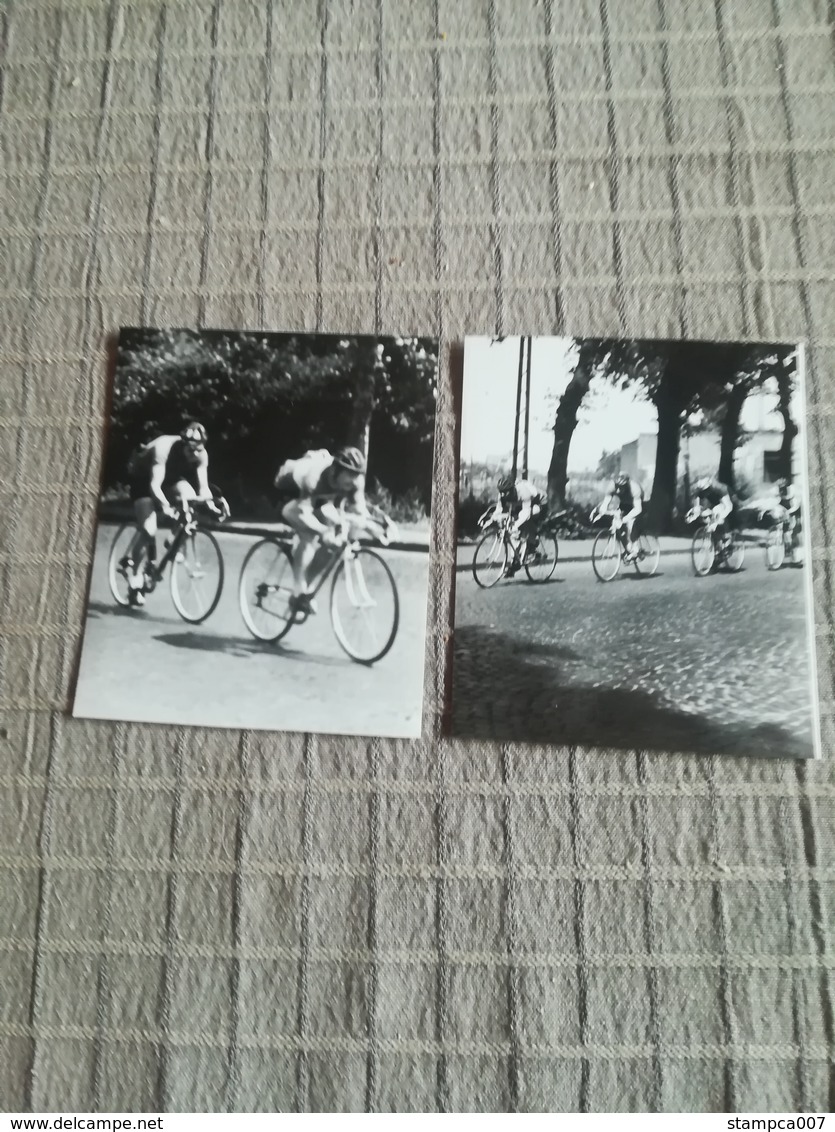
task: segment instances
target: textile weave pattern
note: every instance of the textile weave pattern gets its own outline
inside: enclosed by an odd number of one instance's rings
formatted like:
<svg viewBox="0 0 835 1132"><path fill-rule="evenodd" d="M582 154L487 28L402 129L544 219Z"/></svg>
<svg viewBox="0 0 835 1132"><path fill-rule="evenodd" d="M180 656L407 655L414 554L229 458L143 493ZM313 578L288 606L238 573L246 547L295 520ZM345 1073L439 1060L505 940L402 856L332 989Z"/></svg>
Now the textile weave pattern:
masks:
<svg viewBox="0 0 835 1132"><path fill-rule="evenodd" d="M830 1110L833 1106L833 895L832 630L833 347L835 343L833 28L826 0L574 0L15 0L0 8L0 839L0 1107L6 1110ZM468 332L806 340L816 616L825 759L814 764L453 742L443 738L454 545L455 344ZM107 340L125 323L440 335L443 343L424 739L418 743L92 723L67 717L92 548L106 400Z"/></svg>

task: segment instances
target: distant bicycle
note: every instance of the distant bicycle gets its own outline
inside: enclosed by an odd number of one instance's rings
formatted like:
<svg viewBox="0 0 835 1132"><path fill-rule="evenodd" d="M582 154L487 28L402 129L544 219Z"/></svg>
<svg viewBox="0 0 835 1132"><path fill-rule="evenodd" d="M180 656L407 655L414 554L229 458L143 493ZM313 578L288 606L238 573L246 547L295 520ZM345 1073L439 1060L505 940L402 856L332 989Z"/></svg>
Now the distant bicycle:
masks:
<svg viewBox="0 0 835 1132"><path fill-rule="evenodd" d="M361 664L370 665L382 659L392 647L399 627L399 599L397 586L389 566L377 552L349 538L347 525L343 525L339 545L331 548L332 554L322 569L310 597L314 599L331 576L329 604L331 624L338 643L351 659ZM283 638L294 626L304 623L311 614L293 601L293 577L291 552L288 546L275 537L267 537L256 543L245 557L239 580L239 605L244 622L254 637L273 644ZM395 529L392 524L379 538L383 546L390 542Z"/></svg>
<svg viewBox="0 0 835 1132"><path fill-rule="evenodd" d="M787 558L793 565L795 563L799 540L797 534L797 519L782 509L780 514L773 513L775 521L773 527L769 530L764 543L766 566L768 570L773 571L780 570Z"/></svg>
<svg viewBox="0 0 835 1132"><path fill-rule="evenodd" d="M632 539L632 551L628 552L625 545L626 535L622 512L614 511L609 529L600 531L595 538L592 549L592 563L595 575L602 582L609 582L617 576L623 563L634 565L637 575L652 576L657 570L660 559L660 546L658 540L654 535L643 533Z"/></svg>
<svg viewBox="0 0 835 1132"><path fill-rule="evenodd" d="M165 542L165 552L162 558L153 564L142 558L131 568L127 563L129 549L136 533L135 524L124 524L117 532L112 543L108 564L108 580L113 597L120 606L133 606L132 594L138 591L146 595L151 594L162 580L167 566L171 565L169 582L172 601L179 615L189 623L198 624L207 619L216 608L221 596L224 579L224 564L221 549L214 535L204 527L194 511L201 504L191 502L180 511L172 532ZM221 509L220 521L224 521L231 513L223 496L216 495L213 502Z"/></svg>
<svg viewBox="0 0 835 1132"><path fill-rule="evenodd" d="M564 515L564 511L546 516L531 535L524 539L512 529L513 517L505 514L499 520L493 519L494 511L493 507L482 515L478 525L485 531L475 548L472 568L475 581L482 588L491 588L507 575L514 563L520 564L531 582L540 584L546 582L554 575L559 555L559 544L553 526Z"/></svg>
<svg viewBox="0 0 835 1132"><path fill-rule="evenodd" d="M693 536L691 547L691 558L694 571L697 576L703 577L723 567L733 574L742 570L745 554L745 544L737 534L727 528L723 537L718 534L718 520L709 510L701 510L694 508L687 515L685 521L689 524L697 523L698 527Z"/></svg>

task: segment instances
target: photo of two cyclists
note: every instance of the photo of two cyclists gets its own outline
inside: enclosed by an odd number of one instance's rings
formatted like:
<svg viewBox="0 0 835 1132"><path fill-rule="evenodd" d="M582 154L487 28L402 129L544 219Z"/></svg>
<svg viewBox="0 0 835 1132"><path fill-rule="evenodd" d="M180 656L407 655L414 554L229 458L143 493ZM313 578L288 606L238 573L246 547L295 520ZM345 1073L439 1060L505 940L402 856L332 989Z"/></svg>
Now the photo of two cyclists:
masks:
<svg viewBox="0 0 835 1132"><path fill-rule="evenodd" d="M426 339L125 329L119 337L86 627L73 712L79 716L163 723L412 737L421 732L438 344Z"/></svg>
<svg viewBox="0 0 835 1132"><path fill-rule="evenodd" d="M509 337L465 340L458 485L452 690L445 726L456 737L639 749L812 757L819 749L811 574L802 348L780 344ZM122 330L116 361L85 636L74 713L94 718L364 735L419 737L422 727L435 423L439 376L438 342L432 339L176 330Z"/></svg>

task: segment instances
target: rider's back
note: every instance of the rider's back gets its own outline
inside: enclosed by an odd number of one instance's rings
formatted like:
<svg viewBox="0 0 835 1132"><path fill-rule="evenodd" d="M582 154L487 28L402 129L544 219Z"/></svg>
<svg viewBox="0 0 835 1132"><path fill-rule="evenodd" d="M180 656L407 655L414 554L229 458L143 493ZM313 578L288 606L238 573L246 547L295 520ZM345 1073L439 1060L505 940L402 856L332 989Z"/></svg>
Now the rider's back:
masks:
<svg viewBox="0 0 835 1132"><path fill-rule="evenodd" d="M275 486L280 495L286 498L307 501L317 507L327 503L346 503L352 506L360 506L363 498L364 476L357 476L350 491L338 486L334 472L334 458L328 450L308 450L300 458L287 460L280 467L275 480Z"/></svg>
<svg viewBox="0 0 835 1132"><path fill-rule="evenodd" d="M182 447L182 442L179 436L173 435L162 435L136 448L129 458L128 470L131 475L149 473L156 464L162 463L166 465L168 471L176 461L177 450Z"/></svg>

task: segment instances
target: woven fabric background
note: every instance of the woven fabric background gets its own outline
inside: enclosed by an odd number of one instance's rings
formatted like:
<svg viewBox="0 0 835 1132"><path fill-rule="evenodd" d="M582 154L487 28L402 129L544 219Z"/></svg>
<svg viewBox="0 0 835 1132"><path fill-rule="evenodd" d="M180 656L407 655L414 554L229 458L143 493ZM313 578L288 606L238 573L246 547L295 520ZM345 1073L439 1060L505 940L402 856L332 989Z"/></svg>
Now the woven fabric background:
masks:
<svg viewBox="0 0 835 1132"><path fill-rule="evenodd" d="M832 636L833 348L835 344L835 49L827 0L28 0L0 6L0 616L0 1107L8 1110L507 1109L827 1110L833 1106L833 807ZM449 348L467 331L802 339L808 342L814 569L826 760L820 765L473 744L441 740L452 587L455 417ZM67 717L93 538L106 397L105 339L122 324L438 333L444 340L424 741L405 743L84 723Z"/></svg>

